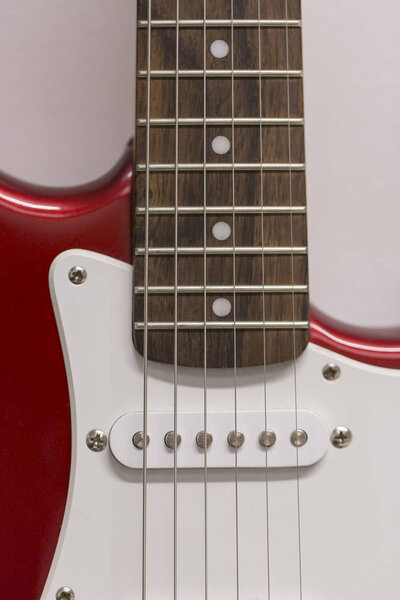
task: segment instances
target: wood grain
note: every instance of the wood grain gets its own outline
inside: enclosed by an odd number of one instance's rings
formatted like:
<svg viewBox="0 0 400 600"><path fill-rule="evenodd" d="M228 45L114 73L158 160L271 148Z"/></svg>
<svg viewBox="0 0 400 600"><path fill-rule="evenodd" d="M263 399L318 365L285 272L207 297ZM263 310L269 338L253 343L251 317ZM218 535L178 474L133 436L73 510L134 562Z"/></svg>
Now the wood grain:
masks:
<svg viewBox="0 0 400 600"><path fill-rule="evenodd" d="M182 207L203 207L205 193L208 207L227 207L226 214L179 214L178 219L178 247L241 247L307 246L306 214L232 214L231 206L274 207L305 206L305 177L303 171L224 171L216 172L191 171L180 172L178 178L178 205ZM148 286L174 286L176 276L178 285L307 285L307 255L231 255L207 255L205 280L203 255L178 255L176 274L174 255L148 256ZM254 329L227 329L197 330L178 330L178 365L204 366L204 342L207 367L253 366L291 360L303 351L308 341L308 329ZM205 306L203 293L178 294L178 312L174 311L174 294L148 294L148 318L149 322L204 321L204 311L207 321L251 321L308 321L308 293L228 293L223 296L232 303L232 312L226 317L217 317L211 307L218 294L207 293ZM304 163L304 134L302 125L263 125L261 142L259 125L220 126L206 126L207 163L260 163ZM260 79L254 77L234 80L234 117L259 117L260 113L266 118L303 118L302 79L281 77ZM302 69L301 28L269 27L261 29L261 65L263 69ZM258 28L235 27L233 39L233 63L235 69L258 69L259 57ZM208 78L206 90L206 117L232 118L232 82L230 78ZM176 29L172 28L152 28L151 69L176 69ZM176 118L175 79L151 78L150 118ZM203 69L203 27L181 29L179 35L179 68L184 69ZM204 86L202 77L179 80L179 117L204 117ZM176 127L168 125L150 127L150 164L175 163ZM203 125L193 126L181 125L178 131L179 161L183 163L204 163ZM175 172L150 172L149 207L175 207ZM149 214L148 248L175 247L175 214ZM148 357L152 360L170 363L174 362L174 330L148 332ZM134 229L134 246L135 288L144 286L144 257L137 255L137 249L146 247L145 214L136 214ZM176 0L152 0L152 19L176 19ZM285 19L285 0L261 0L261 19ZM231 18L231 0L207 0L207 19ZM180 0L180 19L203 19L203 0ZM258 18L258 0L234 0L234 18ZM137 119L145 119L147 111L147 79L137 77ZM147 28L138 28L137 70L147 70ZM135 203L137 208L146 207L146 172L137 172L135 186ZM215 154L211 148L212 139L219 134L234 139L234 147L225 155ZM146 165L146 127L137 126L136 163ZM214 39L225 39L231 47L231 28L207 28L207 48ZM217 241L212 234L212 226L219 221L228 222L233 234L225 241ZM134 291L134 322L144 322L144 295L142 291ZM227 58L218 59L207 53L207 69L231 69L232 49ZM288 19L300 19L300 0L288 0ZM143 354L143 331L134 328L134 342L137 350ZM147 20L147 0L138 0L138 19ZM207 235L204 241L204 217Z"/></svg>

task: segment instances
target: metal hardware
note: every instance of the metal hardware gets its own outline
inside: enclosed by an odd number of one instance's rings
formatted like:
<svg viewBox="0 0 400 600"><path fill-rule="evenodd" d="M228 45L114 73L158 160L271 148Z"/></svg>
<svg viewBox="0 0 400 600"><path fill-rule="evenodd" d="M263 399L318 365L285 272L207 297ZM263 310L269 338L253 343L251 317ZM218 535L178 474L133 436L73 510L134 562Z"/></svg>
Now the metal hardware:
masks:
<svg viewBox="0 0 400 600"><path fill-rule="evenodd" d="M259 27L301 27L301 20L283 19L275 20L267 19L235 19L231 20L223 19L208 19L204 20L194 19L178 19L178 24L179 28L186 27L208 27ZM177 20L151 20L150 22L151 28L160 28L177 27ZM148 24L148 20L140 20L138 24L140 28L147 28Z"/></svg>
<svg viewBox="0 0 400 600"><path fill-rule="evenodd" d="M205 431L200 431L196 436L196 442L199 447L203 449L208 448L211 444L213 440L213 436L209 432L205 433Z"/></svg>
<svg viewBox="0 0 400 600"><path fill-rule="evenodd" d="M209 117L205 119L201 118L184 118L182 117L178 119L178 125L191 126L204 126L204 124L216 126L231 125L233 120L234 125L263 125L289 125L297 126L304 125L304 118L273 118L265 117L261 118L253 117L236 117L232 120L231 118L221 118ZM176 126L177 122L175 118L152 118L149 122L149 126ZM147 126L148 120L140 117L137 121L137 125L141 127Z"/></svg>
<svg viewBox="0 0 400 600"><path fill-rule="evenodd" d="M252 77L276 78L291 77L298 78L303 76L303 72L300 70L276 70L240 69L223 69L219 70L213 69L193 69L185 70L180 68L177 72L174 68L173 70L150 70L150 77L163 78L175 78L177 74L181 78L204 77L221 77L231 78L232 76L245 78ZM148 70L138 70L138 78L147 78L148 74Z"/></svg>
<svg viewBox="0 0 400 600"><path fill-rule="evenodd" d="M165 434L164 439L165 444L168 448L173 449L181 444L182 439L180 434L178 433L176 434L176 438L175 437L175 433L174 431L170 431ZM176 443L175 440L176 439Z"/></svg>
<svg viewBox="0 0 400 600"><path fill-rule="evenodd" d="M265 411L240 411L240 419L235 428L234 412L214 411L210 409L207 413L207 426L204 425L204 414L200 411L194 412L180 411L178 426L182 436L182 442L177 453L177 469L204 469L205 448L201 450L202 438L198 433L210 432L214 438L207 452L207 468L235 468L237 463L238 468L275 468L304 467L318 462L324 455L330 446L329 438L331 431L317 414L309 411L297 410L268 410L267 429L276 433L277 437L272 449L263 448L258 440L265 417ZM109 438L109 444L112 455L121 464L129 468L143 470L143 453L135 450L132 444L132 436L143 428L143 412L137 411L123 414L111 427ZM170 433L172 450L165 446L163 442L165 432L171 431L171 412L149 411L147 432L151 441L147 450L147 469L174 469L173 432ZM308 434L308 441L303 450L297 451L290 441L294 423ZM236 456L227 440L227 435L231 428L236 430L229 434L235 444L235 431L239 430L246 439ZM268 463L265 462L268 451Z"/></svg>
<svg viewBox="0 0 400 600"><path fill-rule="evenodd" d="M174 293L176 289L177 293L186 293L190 294L207 292L208 293L234 293L263 293L305 293L309 290L307 285L247 285L232 286L224 285L210 285L204 286L200 285L198 286L177 286L177 288L173 286L149 286L147 290L149 294L169 294ZM135 286L135 293L140 294L144 293L144 286Z"/></svg>
<svg viewBox="0 0 400 600"><path fill-rule="evenodd" d="M307 433L304 430L300 429L296 429L298 430L293 431L290 438L291 442L294 446L299 447L304 446L308 439L308 437Z"/></svg>
<svg viewBox="0 0 400 600"><path fill-rule="evenodd" d="M205 325L209 329L255 329L286 330L290 330L294 328L299 329L308 329L309 325L309 321L235 321L207 321ZM204 328L204 322L193 322L187 321L175 323L173 322L148 322L146 327L150 330L167 330L174 329L175 325L181 330L195 330ZM140 330L144 329L144 322L137 322L133 325L136 330Z"/></svg>
<svg viewBox="0 0 400 600"><path fill-rule="evenodd" d="M215 207L211 206L204 208L205 207L197 206L192 207L188 206L180 206L178 209L178 214L204 214L205 211L208 214L251 214L306 214L306 206L219 206ZM148 213L157 215L170 214L174 215L176 211L175 207L149 207L148 211L146 211L146 207L136 207L136 213L140 215Z"/></svg>
<svg viewBox="0 0 400 600"><path fill-rule="evenodd" d="M253 162L251 163L178 163L178 167L173 163L150 163L148 167L149 172L175 172L177 167L181 171L204 171L205 168L208 171L232 171L233 167L237 171L292 171L304 171L305 167L304 163L259 163ZM136 171L141 172L146 172L147 168L146 164L136 164Z"/></svg>
<svg viewBox="0 0 400 600"><path fill-rule="evenodd" d="M132 442L135 447L140 450L143 450L144 446L144 433L143 431L139 431L134 434L132 438ZM147 443L146 441L146 446L148 446L150 441L150 438L148 434L146 437Z"/></svg>
<svg viewBox="0 0 400 600"><path fill-rule="evenodd" d="M83 267L79 266L73 266L69 271L68 275L70 282L74 284L75 285L80 285L84 283L86 281L87 277L87 273L85 269Z"/></svg>
<svg viewBox="0 0 400 600"><path fill-rule="evenodd" d="M333 363L328 363L330 364L325 365L322 372L325 379L329 381L333 381L338 379L339 378L341 374L341 370L339 366Z"/></svg>
<svg viewBox="0 0 400 600"><path fill-rule="evenodd" d="M229 247L210 246L205 249L202 247L180 247L176 248L170 247L152 247L148 248L148 255L171 255L176 253L180 254L189 255L204 254L205 250L209 254L227 255L235 253L235 254L262 255L302 255L307 254L307 247L288 247L284 246L278 247L235 247L237 248ZM137 248L135 252L138 256L146 254L146 248Z"/></svg>
<svg viewBox="0 0 400 600"><path fill-rule="evenodd" d="M333 431L330 438L331 442L335 447L340 449L345 448L351 443L352 437L352 433L347 427L343 426L337 426Z"/></svg>
<svg viewBox="0 0 400 600"><path fill-rule="evenodd" d="M55 595L56 600L75 600L75 595L72 589L68 587L62 587L57 591L56 596Z"/></svg>
<svg viewBox="0 0 400 600"><path fill-rule="evenodd" d="M86 438L86 442L87 446L91 451L96 452L100 452L104 450L107 446L107 435L102 431L98 429L93 429L87 434Z"/></svg>
<svg viewBox="0 0 400 600"><path fill-rule="evenodd" d="M228 434L227 439L229 445L234 448L240 448L243 444L245 440L245 438L244 434L238 431L233 430Z"/></svg>
<svg viewBox="0 0 400 600"><path fill-rule="evenodd" d="M276 434L271 430L265 430L260 433L259 438L259 442L263 447L267 448L271 447L275 444L276 440Z"/></svg>

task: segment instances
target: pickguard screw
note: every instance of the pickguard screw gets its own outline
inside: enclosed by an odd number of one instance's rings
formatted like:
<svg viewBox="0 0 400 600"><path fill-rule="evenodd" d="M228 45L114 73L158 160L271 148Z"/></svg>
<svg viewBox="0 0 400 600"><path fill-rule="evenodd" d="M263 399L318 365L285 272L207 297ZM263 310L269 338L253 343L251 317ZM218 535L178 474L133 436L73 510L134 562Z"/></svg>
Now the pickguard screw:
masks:
<svg viewBox="0 0 400 600"><path fill-rule="evenodd" d="M245 438L244 434L238 431L233 430L228 434L227 439L228 442L230 446L234 448L238 448L242 446L245 440Z"/></svg>
<svg viewBox="0 0 400 600"><path fill-rule="evenodd" d="M86 438L86 442L87 446L91 451L96 452L101 452L106 448L107 444L107 435L102 431L98 429L93 429L87 434Z"/></svg>
<svg viewBox="0 0 400 600"><path fill-rule="evenodd" d="M301 429L296 429L298 430L293 431L290 438L291 443L296 447L301 447L306 443L308 439L308 435L305 431Z"/></svg>
<svg viewBox="0 0 400 600"><path fill-rule="evenodd" d="M268 448L274 445L276 441L276 434L271 430L265 430L260 433L259 438L259 442L263 447Z"/></svg>
<svg viewBox="0 0 400 600"><path fill-rule="evenodd" d="M68 276L70 281L70 282L76 285L80 285L82 284L86 281L87 277L87 273L86 271L83 267L79 266L75 266L70 269Z"/></svg>
<svg viewBox="0 0 400 600"><path fill-rule="evenodd" d="M340 367L335 364L331 363L326 365L325 365L322 372L325 379L329 381L334 381L338 379L340 377L341 373Z"/></svg>
<svg viewBox="0 0 400 600"><path fill-rule="evenodd" d="M133 435L132 442L134 446L140 450L143 450L144 446L144 432L142 431L138 431ZM147 441L146 446L148 446L150 441L150 438L148 434L146 437Z"/></svg>
<svg viewBox="0 0 400 600"><path fill-rule="evenodd" d="M63 587L58 590L56 594L56 600L75 600L75 595L72 589L67 587Z"/></svg>
<svg viewBox="0 0 400 600"><path fill-rule="evenodd" d="M206 434L204 431L200 431L196 436L196 442L199 447L203 449L208 448L211 444L213 440L213 435L207 432Z"/></svg>
<svg viewBox="0 0 400 600"><path fill-rule="evenodd" d="M337 426L333 431L330 438L331 442L335 447L340 449L345 448L351 443L352 437L352 433L347 427L343 426Z"/></svg>
<svg viewBox="0 0 400 600"><path fill-rule="evenodd" d="M164 441L166 446L171 449L175 449L174 448L179 446L182 440L181 436L178 432L175 437L175 431L168 431L164 437ZM175 441L176 438L176 443Z"/></svg>

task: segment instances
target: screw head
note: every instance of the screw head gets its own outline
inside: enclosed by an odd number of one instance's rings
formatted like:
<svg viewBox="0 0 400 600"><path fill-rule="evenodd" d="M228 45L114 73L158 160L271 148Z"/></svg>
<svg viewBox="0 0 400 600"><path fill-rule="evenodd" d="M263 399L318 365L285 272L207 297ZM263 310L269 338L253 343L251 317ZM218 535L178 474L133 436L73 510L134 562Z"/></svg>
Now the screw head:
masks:
<svg viewBox="0 0 400 600"><path fill-rule="evenodd" d="M333 381L337 380L340 376L341 375L341 371L339 366L333 363L328 363L330 364L325 365L322 372L325 379L329 381Z"/></svg>
<svg viewBox="0 0 400 600"><path fill-rule="evenodd" d="M168 431L164 437L164 441L166 446L171 449L175 449L174 448L179 446L182 440L181 436L178 432L175 437L175 431Z"/></svg>
<svg viewBox="0 0 400 600"><path fill-rule="evenodd" d="M271 430L265 430L260 433L259 438L259 442L264 448L268 448L274 445L276 441L276 433Z"/></svg>
<svg viewBox="0 0 400 600"><path fill-rule="evenodd" d="M143 450L144 446L144 433L143 431L139 431L134 434L132 438L132 442L135 447L140 450ZM148 434L146 437L147 443L146 441L146 446L148 446L150 441L150 438Z"/></svg>
<svg viewBox="0 0 400 600"><path fill-rule="evenodd" d="M243 444L245 440L245 438L244 434L238 431L233 430L228 434L227 439L228 442L231 447L236 448L240 448Z"/></svg>
<svg viewBox="0 0 400 600"><path fill-rule="evenodd" d="M75 266L70 269L68 276L70 281L70 282L74 284L75 285L80 285L84 283L86 281L87 277L87 273L85 269L83 267L79 266Z"/></svg>
<svg viewBox="0 0 400 600"><path fill-rule="evenodd" d="M75 595L72 589L68 587L62 587L57 591L56 596L56 600L75 600Z"/></svg>
<svg viewBox="0 0 400 600"><path fill-rule="evenodd" d="M296 429L298 430L293 431L290 439L292 444L296 447L301 447L306 443L308 439L308 435L305 431L301 429Z"/></svg>
<svg viewBox="0 0 400 600"><path fill-rule="evenodd" d="M93 429L87 434L86 438L86 442L87 446L91 451L96 452L100 452L104 450L107 446L107 435L102 431L98 429Z"/></svg>
<svg viewBox="0 0 400 600"><path fill-rule="evenodd" d="M330 438L331 442L333 446L340 449L345 448L351 443L352 437L352 433L347 427L343 426L337 426L333 431Z"/></svg>
<svg viewBox="0 0 400 600"><path fill-rule="evenodd" d="M200 431L196 436L196 442L199 447L203 449L208 448L211 444L213 440L213 436L209 433L204 431Z"/></svg>

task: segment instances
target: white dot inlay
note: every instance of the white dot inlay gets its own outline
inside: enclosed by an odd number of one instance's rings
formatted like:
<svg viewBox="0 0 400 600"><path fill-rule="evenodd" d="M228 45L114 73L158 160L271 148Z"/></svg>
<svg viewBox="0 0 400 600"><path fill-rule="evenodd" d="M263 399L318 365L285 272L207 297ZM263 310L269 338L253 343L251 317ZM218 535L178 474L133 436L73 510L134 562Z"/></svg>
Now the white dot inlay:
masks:
<svg viewBox="0 0 400 600"><path fill-rule="evenodd" d="M218 221L220 222L215 223L212 229L212 233L214 237L215 238L220 241L223 241L229 238L231 234L231 228L229 224L223 221Z"/></svg>
<svg viewBox="0 0 400 600"><path fill-rule="evenodd" d="M229 52L229 47L228 43L224 40L220 39L213 41L211 45L210 46L210 50L212 55L217 58L223 58L227 56Z"/></svg>
<svg viewBox="0 0 400 600"><path fill-rule="evenodd" d="M231 145L229 139L225 136L216 136L212 141L212 148L215 153L219 154L223 154L227 153L230 149Z"/></svg>
<svg viewBox="0 0 400 600"><path fill-rule="evenodd" d="M228 315L231 311L231 302L225 298L218 298L213 302L212 309L215 315L219 317L224 317Z"/></svg>

